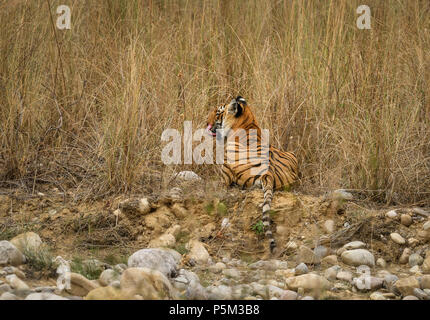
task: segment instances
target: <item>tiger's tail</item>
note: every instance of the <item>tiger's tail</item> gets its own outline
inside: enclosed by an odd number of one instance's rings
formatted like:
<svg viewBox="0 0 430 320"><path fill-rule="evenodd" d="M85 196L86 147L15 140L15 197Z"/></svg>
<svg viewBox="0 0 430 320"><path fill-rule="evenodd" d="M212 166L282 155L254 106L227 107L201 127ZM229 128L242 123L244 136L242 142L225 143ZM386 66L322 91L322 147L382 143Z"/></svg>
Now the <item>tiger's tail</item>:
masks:
<svg viewBox="0 0 430 320"><path fill-rule="evenodd" d="M262 184L264 195L264 200L262 208L263 213L262 214L262 219L266 238L269 239L269 246L272 253L276 247L276 242L274 238L273 234L271 230L271 220L270 216L271 204L273 196L273 179L270 175L265 175L262 180Z"/></svg>

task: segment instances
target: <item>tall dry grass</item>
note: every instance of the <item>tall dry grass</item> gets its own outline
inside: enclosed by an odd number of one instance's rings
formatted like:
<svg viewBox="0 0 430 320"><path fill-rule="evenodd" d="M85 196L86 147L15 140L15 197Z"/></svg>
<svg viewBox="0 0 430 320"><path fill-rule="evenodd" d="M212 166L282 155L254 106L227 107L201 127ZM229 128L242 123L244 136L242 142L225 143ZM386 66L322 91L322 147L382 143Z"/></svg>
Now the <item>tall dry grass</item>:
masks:
<svg viewBox="0 0 430 320"><path fill-rule="evenodd" d="M113 0L95 1L11 0L0 3L0 127L0 184L7 187L18 185L34 192L43 183L95 195L143 190L157 192L166 182L165 173L188 167L168 168L161 163L161 133L166 128L182 128L183 120L192 120L195 129L203 127L209 110L239 94L245 97L255 112L262 126L271 130L272 143L283 149L295 151L300 159L303 176L302 188L309 192L338 188L363 190L381 202L430 205L430 4L427 0L389 1L366 1L372 12L372 30L358 30L356 8L363 2L352 0L320 1L283 1ZM58 30L55 26L57 16L55 9L62 3L72 8L72 30ZM207 166L190 165L192 169L208 178L215 177L215 171Z"/></svg>

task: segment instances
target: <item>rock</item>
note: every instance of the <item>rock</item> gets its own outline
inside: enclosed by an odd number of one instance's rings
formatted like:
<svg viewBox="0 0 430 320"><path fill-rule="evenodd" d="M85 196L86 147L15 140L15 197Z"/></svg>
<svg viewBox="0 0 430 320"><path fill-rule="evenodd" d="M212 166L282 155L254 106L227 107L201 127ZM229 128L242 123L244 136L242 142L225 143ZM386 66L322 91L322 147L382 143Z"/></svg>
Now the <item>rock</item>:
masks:
<svg viewBox="0 0 430 320"><path fill-rule="evenodd" d="M356 278L353 279L352 282L359 291L365 291L369 290L371 291L379 289L383 286L384 279L375 277L368 275L361 275L360 277Z"/></svg>
<svg viewBox="0 0 430 320"><path fill-rule="evenodd" d="M374 292L370 295L370 299L373 300L387 300L385 296L382 293L378 292Z"/></svg>
<svg viewBox="0 0 430 320"><path fill-rule="evenodd" d="M424 275L420 277L419 282L420 280L420 285L421 289L430 289L430 275Z"/></svg>
<svg viewBox="0 0 430 320"><path fill-rule="evenodd" d="M206 288L206 289L208 293L208 299L213 300L231 300L232 294L232 288L229 287L224 285L221 285L217 286L210 286Z"/></svg>
<svg viewBox="0 0 430 320"><path fill-rule="evenodd" d="M21 264L25 263L25 258L23 254L11 243L8 241L2 240L4 241L0 241L0 266L8 265L17 266L21 265Z"/></svg>
<svg viewBox="0 0 430 320"><path fill-rule="evenodd" d="M316 300L311 296L306 296L300 299L301 300Z"/></svg>
<svg viewBox="0 0 430 320"><path fill-rule="evenodd" d="M321 291L329 289L331 285L329 281L323 277L315 274L309 273L311 274L307 274L301 275L286 279L285 282L288 289L296 291L301 288L306 291Z"/></svg>
<svg viewBox="0 0 430 320"><path fill-rule="evenodd" d="M136 297L132 296L128 296L121 291L120 288L111 286L106 286L108 287L101 287L93 290L89 292L87 296L85 296L84 300L127 300L136 299Z"/></svg>
<svg viewBox="0 0 430 320"><path fill-rule="evenodd" d="M280 300L297 300L298 294L295 292L291 290L284 290L284 291L281 297L280 296Z"/></svg>
<svg viewBox="0 0 430 320"><path fill-rule="evenodd" d="M353 241L344 245L343 248L347 250L362 249L364 249L366 246L366 244L360 241Z"/></svg>
<svg viewBox="0 0 430 320"><path fill-rule="evenodd" d="M165 233L156 239L151 240L148 245L148 248L153 248L170 247L174 246L176 242L175 236L169 233Z"/></svg>
<svg viewBox="0 0 430 320"><path fill-rule="evenodd" d="M164 274L165 276L170 277L175 277L177 273L177 265L181 259L181 255L177 252L171 249L150 248L148 249L142 249L134 253L129 257L128 262L128 267L139 268L147 268L157 270Z"/></svg>
<svg viewBox="0 0 430 320"><path fill-rule="evenodd" d="M139 199L129 199L125 200L120 203L119 204L119 208L127 215L144 215L148 214L151 210L151 207L149 202L147 198L141 198Z"/></svg>
<svg viewBox="0 0 430 320"><path fill-rule="evenodd" d="M336 279L343 281L350 282L351 282L353 277L352 273L348 271L342 271L344 270L337 272Z"/></svg>
<svg viewBox="0 0 430 320"><path fill-rule="evenodd" d="M426 241L430 240L430 230L419 230L417 234L418 238L419 238Z"/></svg>
<svg viewBox="0 0 430 320"><path fill-rule="evenodd" d="M330 255L325 257L321 260L321 263L324 265L334 265L338 264L338 260L336 255Z"/></svg>
<svg viewBox="0 0 430 320"><path fill-rule="evenodd" d="M126 296L139 296L138 298L145 300L175 299L176 295L172 286L166 276L159 271L147 268L129 268L121 275L120 286L122 294Z"/></svg>
<svg viewBox="0 0 430 320"><path fill-rule="evenodd" d="M395 275L389 274L384 277L383 285L387 290L392 291L393 291L393 288L396 281L400 279Z"/></svg>
<svg viewBox="0 0 430 320"><path fill-rule="evenodd" d="M269 299L274 299L272 298L280 299L284 294L284 290L276 286L272 285L268 285L267 284L266 289L268 293L267 295Z"/></svg>
<svg viewBox="0 0 430 320"><path fill-rule="evenodd" d="M296 242L292 241L290 241L286 244L285 248L287 252L292 252L296 250L297 250L298 246Z"/></svg>
<svg viewBox="0 0 430 320"><path fill-rule="evenodd" d="M9 267L4 267L2 271L7 274L14 274L20 278L20 279L24 279L26 278L24 272L17 268L12 266L7 266Z"/></svg>
<svg viewBox="0 0 430 320"><path fill-rule="evenodd" d="M415 238L409 238L407 241L408 245L412 247L414 247L418 245L419 244L419 240Z"/></svg>
<svg viewBox="0 0 430 320"><path fill-rule="evenodd" d="M0 300L4 300L2 301L9 300L20 300L20 298L14 294L13 294L9 292L7 292L3 293L0 297Z"/></svg>
<svg viewBox="0 0 430 320"><path fill-rule="evenodd" d="M236 269L225 269L222 271L223 275L224 275L229 278L238 279L241 277L241 272Z"/></svg>
<svg viewBox="0 0 430 320"><path fill-rule="evenodd" d="M376 262L376 265L382 268L385 268L387 264L386 265L386 261L382 258L378 258Z"/></svg>
<svg viewBox="0 0 430 320"><path fill-rule="evenodd" d="M186 290L191 284L191 283L195 282L199 283L200 282L199 278L194 272L183 269L180 269L177 277L173 279L172 280L173 286L177 289L181 291Z"/></svg>
<svg viewBox="0 0 430 320"><path fill-rule="evenodd" d="M375 260L373 254L368 251L369 250L361 249L355 249L353 250L348 250L342 253L341 258L344 263L348 265L357 266L363 265L374 266L375 264Z"/></svg>
<svg viewBox="0 0 430 320"><path fill-rule="evenodd" d="M413 221L411 216L407 214L402 214L400 218L401 223L406 226L409 227L412 223Z"/></svg>
<svg viewBox="0 0 430 320"><path fill-rule="evenodd" d="M430 297L424 290L417 288L416 287L413 291L413 295L420 299L421 300L429 300L430 298Z"/></svg>
<svg viewBox="0 0 430 320"><path fill-rule="evenodd" d="M18 290L29 290L30 288L25 282L20 279L14 274L10 275L9 275L5 278L8 283L13 289Z"/></svg>
<svg viewBox="0 0 430 320"><path fill-rule="evenodd" d="M309 248L303 245L301 245L298 251L297 260L298 263L315 264L318 264L321 260L321 258L316 256L313 251Z"/></svg>
<svg viewBox="0 0 430 320"><path fill-rule="evenodd" d="M115 281L119 281L121 276L121 273L113 269L105 269L100 275L99 279L99 283L103 286L109 286Z"/></svg>
<svg viewBox="0 0 430 320"><path fill-rule="evenodd" d="M427 256L424 260L422 264L422 271L425 273L430 273L430 255L427 255Z"/></svg>
<svg viewBox="0 0 430 320"><path fill-rule="evenodd" d="M25 299L26 300L69 300L66 298L52 293L42 292L40 293L32 293L28 295Z"/></svg>
<svg viewBox="0 0 430 320"><path fill-rule="evenodd" d="M394 219L398 217L398 215L395 210L391 210L387 212L386 215L389 218Z"/></svg>
<svg viewBox="0 0 430 320"><path fill-rule="evenodd" d="M81 297L85 296L91 291L101 286L98 283L94 281L94 282L77 273L70 272L70 282L71 286L70 288L66 288L66 291L72 295Z"/></svg>
<svg viewBox="0 0 430 320"><path fill-rule="evenodd" d="M11 285L5 284L1 284L0 287L0 295L1 295L6 292L11 292L13 289L9 286Z"/></svg>
<svg viewBox="0 0 430 320"><path fill-rule="evenodd" d="M325 257L328 255L329 255L329 249L327 247L323 246L319 245L321 246L316 246L313 251L316 258L319 262Z"/></svg>
<svg viewBox="0 0 430 320"><path fill-rule="evenodd" d="M402 245L406 243L406 240L398 233L391 233L390 236L391 240L396 243L400 245Z"/></svg>
<svg viewBox="0 0 430 320"><path fill-rule="evenodd" d="M33 232L27 232L19 235L10 240L10 244L11 242L17 249L21 251L21 253L25 253L26 250L36 250L42 245L42 241L38 234L37 234Z"/></svg>
<svg viewBox="0 0 430 320"><path fill-rule="evenodd" d="M405 248L402 253L401 257L399 258L399 262L400 264L404 264L408 263L410 254L411 254L411 249L407 248Z"/></svg>
<svg viewBox="0 0 430 320"><path fill-rule="evenodd" d="M206 300L208 299L208 295L205 288L198 282L194 281L192 281L188 287L187 287L185 295L187 299L192 300Z"/></svg>
<svg viewBox="0 0 430 320"><path fill-rule="evenodd" d="M335 224L333 220L330 219L325 221L323 227L326 233L330 234L334 232L335 226Z"/></svg>
<svg viewBox="0 0 430 320"><path fill-rule="evenodd" d="M180 171L175 177L181 180L188 181L198 181L202 180L195 172L191 171Z"/></svg>
<svg viewBox="0 0 430 320"><path fill-rule="evenodd" d="M411 267L418 266L422 264L424 260L419 254L415 253L410 255L408 260Z"/></svg>
<svg viewBox="0 0 430 320"><path fill-rule="evenodd" d="M225 270L226 266L225 264L221 262L217 262L216 264L212 265L208 268L210 272L215 273L220 273L224 268Z"/></svg>
<svg viewBox="0 0 430 320"><path fill-rule="evenodd" d="M424 223L423 226L423 230L425 231L429 231L430 229L430 221L428 221Z"/></svg>
<svg viewBox="0 0 430 320"><path fill-rule="evenodd" d="M324 275L328 280L332 281L336 280L337 275L341 270L340 266L336 265L325 270Z"/></svg>
<svg viewBox="0 0 430 320"><path fill-rule="evenodd" d="M308 268L306 264L304 263L300 263L300 264L296 266L295 271L295 275L300 275L308 273Z"/></svg>
<svg viewBox="0 0 430 320"><path fill-rule="evenodd" d="M412 295L407 295L409 296L405 296L402 300L420 300L418 298Z"/></svg>
<svg viewBox="0 0 430 320"><path fill-rule="evenodd" d="M413 295L413 290L416 288L420 288L420 285L416 277L412 276L410 277L404 278L397 280L394 284L394 288L404 296L411 295Z"/></svg>
<svg viewBox="0 0 430 320"><path fill-rule="evenodd" d="M175 203L171 208L172 211L176 218L181 219L185 218L188 214L186 209L179 203Z"/></svg>
<svg viewBox="0 0 430 320"><path fill-rule="evenodd" d="M189 251L188 255L187 255L190 260L192 259L195 263L204 265L209 264L212 262L212 261L209 254L204 245L204 244L199 241L195 240L190 240L186 245L186 247Z"/></svg>

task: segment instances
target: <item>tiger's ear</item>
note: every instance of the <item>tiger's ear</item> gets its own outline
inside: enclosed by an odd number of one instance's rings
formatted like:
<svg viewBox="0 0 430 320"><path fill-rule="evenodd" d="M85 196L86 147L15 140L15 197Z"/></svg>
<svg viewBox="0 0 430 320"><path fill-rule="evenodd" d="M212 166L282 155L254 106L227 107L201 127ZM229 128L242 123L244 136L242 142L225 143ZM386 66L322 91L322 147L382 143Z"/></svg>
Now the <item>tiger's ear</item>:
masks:
<svg viewBox="0 0 430 320"><path fill-rule="evenodd" d="M241 96L237 96L235 100L237 100L235 101L245 106L247 105L247 104L246 100L242 97Z"/></svg>

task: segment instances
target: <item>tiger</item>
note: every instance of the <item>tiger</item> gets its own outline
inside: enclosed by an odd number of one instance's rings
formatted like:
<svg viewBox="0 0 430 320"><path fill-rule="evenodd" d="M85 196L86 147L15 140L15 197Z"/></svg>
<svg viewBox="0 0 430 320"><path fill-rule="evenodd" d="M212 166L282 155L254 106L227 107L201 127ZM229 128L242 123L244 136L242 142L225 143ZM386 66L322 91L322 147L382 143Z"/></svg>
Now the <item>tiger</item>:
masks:
<svg viewBox="0 0 430 320"><path fill-rule="evenodd" d="M265 237L269 240L270 253L273 253L277 245L271 229L271 222L270 213L274 190L288 189L298 180L299 174L298 161L295 153L282 151L266 143L262 143L262 131L251 109L243 97L238 96L228 104L215 108L209 115L207 119L207 132L219 141L227 141L224 151L224 160L221 171L225 184L230 186L235 184L242 188L261 187L264 195L264 201L261 205L262 209L262 219ZM256 157L250 155L259 155L259 162ZM246 140L240 139L246 135ZM239 143L235 136L239 137Z"/></svg>

